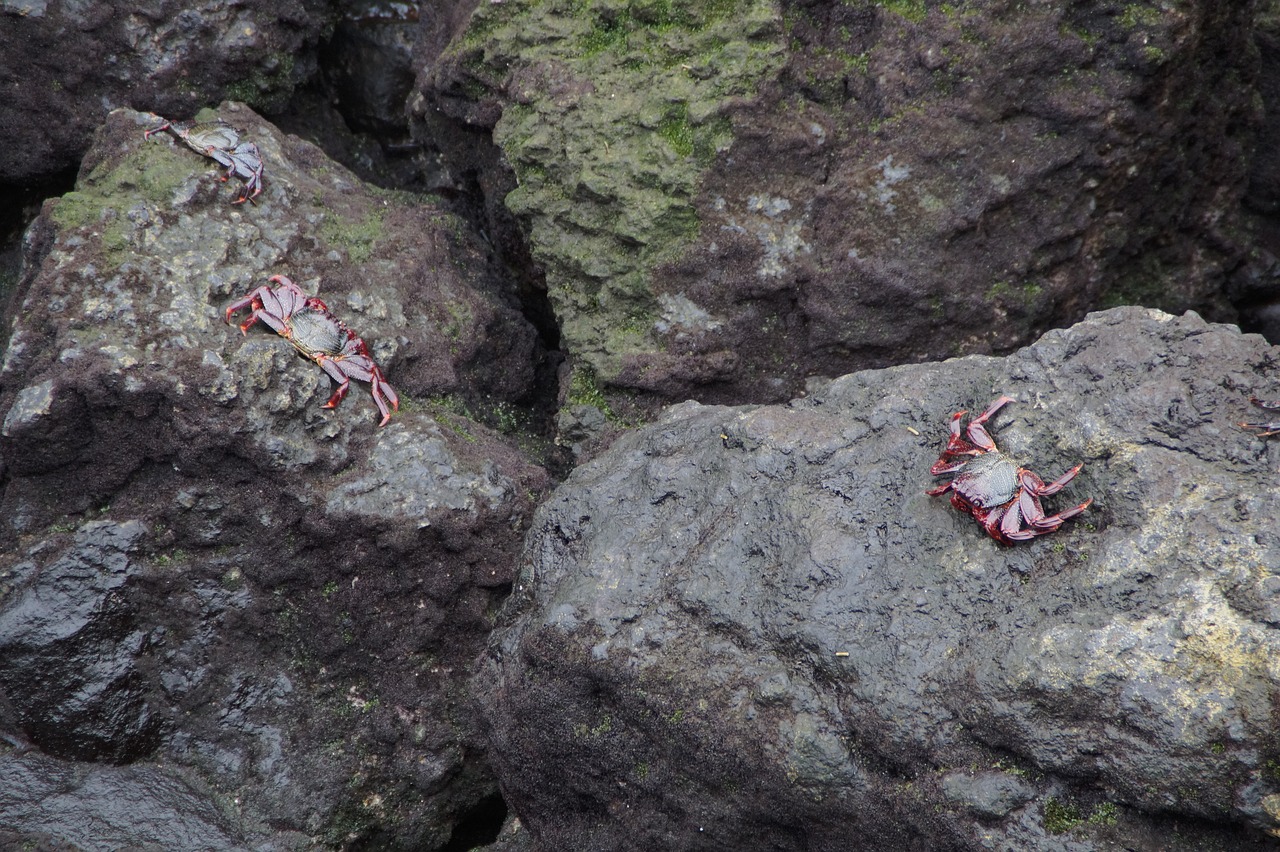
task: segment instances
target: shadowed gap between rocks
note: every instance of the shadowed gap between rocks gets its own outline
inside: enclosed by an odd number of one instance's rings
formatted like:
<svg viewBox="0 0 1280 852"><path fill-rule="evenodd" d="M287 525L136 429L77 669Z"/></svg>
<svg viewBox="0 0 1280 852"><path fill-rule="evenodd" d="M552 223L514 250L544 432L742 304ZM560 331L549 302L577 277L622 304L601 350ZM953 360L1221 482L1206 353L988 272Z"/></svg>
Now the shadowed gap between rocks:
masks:
<svg viewBox="0 0 1280 852"><path fill-rule="evenodd" d="M522 402L530 416L529 430L545 438L553 437L560 395L561 346L559 325L547 294L545 277L520 229L503 204L507 186L487 187L479 164L496 164L502 157L489 131L451 123L446 132L463 140L460 146L474 150L472 163L460 163L443 152L444 145L418 127L411 127L402 109L412 90L411 53L412 29L418 25L418 9L404 6L400 18L391 18L380 8L351 12L319 47L317 76L305 86L298 88L282 112L263 114L283 130L309 140L366 181L386 189L432 195L445 201L450 211L463 218L489 245L506 273L508 292L538 336L540 355L533 392ZM567 475L571 463L566 459L551 459L549 469L557 481ZM440 124L425 129L440 131Z"/></svg>
<svg viewBox="0 0 1280 852"><path fill-rule="evenodd" d="M45 181L31 185L0 185L0 197L7 199L0 207L0 310L7 314L8 303L21 270L21 247L23 234L38 214L44 199L64 194L74 188L78 168L70 168ZM7 335L0 343L0 356L8 344Z"/></svg>

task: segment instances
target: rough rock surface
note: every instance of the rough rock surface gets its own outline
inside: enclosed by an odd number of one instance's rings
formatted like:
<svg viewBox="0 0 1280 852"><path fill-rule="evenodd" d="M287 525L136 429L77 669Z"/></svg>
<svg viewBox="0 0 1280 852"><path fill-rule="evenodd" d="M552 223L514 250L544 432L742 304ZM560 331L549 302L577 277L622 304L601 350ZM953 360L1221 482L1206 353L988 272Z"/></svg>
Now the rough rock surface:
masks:
<svg viewBox="0 0 1280 852"><path fill-rule="evenodd" d="M1247 395L1276 391L1276 352L1258 336L1152 310L1124 307L1091 316L1004 359L980 356L845 375L786 406L727 408L684 403L572 473L535 516L518 585L475 684L507 800L539 848L809 850L882 849L1271 849L1280 833L1280 573L1279 442L1265 442L1235 425L1251 413ZM1094 506L1057 533L1017 547L999 545L941 498L925 496L952 411L981 409L1002 392L1017 397L990 424L999 448L1048 477L1083 461L1083 472L1047 505L1061 509L1091 495Z"/></svg>
<svg viewBox="0 0 1280 852"><path fill-rule="evenodd" d="M806 376L976 352L1007 351L1100 305L1135 302L1222 312L1225 276L1241 256L1231 230L1244 187L1248 133L1255 119L1250 4L1039 3L807 2L541 2L481 3L441 57L421 70L415 112L429 133L444 133L447 116L463 138L489 126L515 176L506 204L523 222L561 324L566 348L607 383L676 399L781 401L797 393Z"/></svg>
<svg viewBox="0 0 1280 852"><path fill-rule="evenodd" d="M148 766L114 766L74 764L30 752L19 759L0 758L0 848L36 852L116 852L123 849L151 852L198 849L204 852L242 852L246 849L267 850L290 848L276 843L283 841L297 848L306 848L306 835L265 837L236 824L207 791L159 768ZM68 844L68 833L75 837L74 845Z"/></svg>
<svg viewBox="0 0 1280 852"><path fill-rule="evenodd" d="M1229 295L1239 311L1241 328L1262 334L1273 342L1280 342L1280 4L1273 0L1260 0L1255 20L1255 40L1260 58L1257 88L1263 114L1250 161L1248 190L1243 199L1245 219L1252 247L1244 263L1233 277Z"/></svg>
<svg viewBox="0 0 1280 852"><path fill-rule="evenodd" d="M233 205L237 189L219 182L213 163L162 135L144 143L147 115L113 111L86 160L76 190L50 202L30 232L0 380L0 729L12 747L0 754L0 786L32 779L62 793L47 806L0 793L0 825L29 841L48 836L79 849L104 848L84 826L109 816L123 838L110 848L212 848L178 842L199 826L153 837L150 825L173 809L209 823L231 848L364 845L370 848L436 848L497 790L475 748L464 678L510 585L523 529L547 477L510 439L456 412L490 407L513 418L533 387L538 351L534 334L500 286L486 246L433 201L371 189L308 144L283 135L244 107L226 103L218 112L259 144L266 164L266 188L255 204ZM383 429L365 384L356 382L336 410L323 410L331 380L261 323L244 335L224 322L224 307L277 272L322 296L366 341L401 398L401 412ZM133 830L93 790L139 796ZM68 761L127 764L129 773L86 767L51 773L42 753Z"/></svg>
<svg viewBox="0 0 1280 852"><path fill-rule="evenodd" d="M230 97L262 106L282 104L297 83L315 72L314 48L331 16L328 0L274 0L264 3L183 3L172 0L147 0L141 3L63 2L44 0L2 0L0 8L0 116L0 183L31 183L74 167L89 148L92 135L112 108L128 106L183 118L208 103Z"/></svg>

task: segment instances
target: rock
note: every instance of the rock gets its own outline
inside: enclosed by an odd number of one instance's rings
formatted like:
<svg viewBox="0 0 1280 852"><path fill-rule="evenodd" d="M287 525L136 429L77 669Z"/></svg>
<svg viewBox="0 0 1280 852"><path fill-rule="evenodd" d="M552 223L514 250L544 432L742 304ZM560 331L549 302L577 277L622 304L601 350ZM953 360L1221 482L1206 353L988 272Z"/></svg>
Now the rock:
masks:
<svg viewBox="0 0 1280 852"><path fill-rule="evenodd" d="M49 201L27 237L24 268L5 328L12 329L0 374L0 734L19 751L29 746L74 768L74 784L26 752L0 769L25 787L26 803L0 803L0 824L22 837L88 844L91 820L112 818L112 848L251 848L296 848L299 841L333 847L438 848L498 790L477 749L465 678L511 585L520 539L548 475L508 438L460 412L520 411L531 395L540 349L483 241L433 200L370 188L308 144L284 135L244 106L228 103L216 111L260 146L266 165L265 189L254 204L239 205L211 161L163 136L143 141L146 114L115 110L99 132L75 191ZM366 384L355 381L342 405L327 411L331 379L261 323L244 334L224 322L225 306L279 272L319 296L365 340L401 399L401 409L383 429ZM167 834L149 834L155 817L177 809L193 816ZM46 788L69 791L53 807L31 807ZM187 842L209 810L209 847ZM125 814L96 797L118 792L136 807ZM130 773L100 773L85 761L123 763ZM506 813L489 814L495 835Z"/></svg>
<svg viewBox="0 0 1280 852"><path fill-rule="evenodd" d="M35 753L18 756L0 754L0 845L7 849L30 849L63 852L108 852L124 848L159 852L163 850L201 849L210 852L289 848L273 841L288 843L294 848L305 848L308 838L301 834L272 836L228 817L207 794L160 768L139 766L114 767L69 764ZM58 838L58 827L73 826L80 830L71 844Z"/></svg>
<svg viewBox="0 0 1280 852"><path fill-rule="evenodd" d="M1256 72L1249 8L1198 0L1169 15L1137 4L966 4L964 9L919 3L634 3L594 2L554 8L530 0L480 4L437 61L422 63L413 109L420 139L437 139L453 161L474 169L517 218L541 267L567 350L609 386L669 401L782 401L798 393L806 377L977 352L1006 352L1099 306L1140 302L1177 310L1193 307L1230 317L1221 290L1244 250L1232 232L1245 186L1247 140L1256 117L1251 82ZM474 138L489 127L503 157L478 158ZM507 162L514 177L496 177Z"/></svg>
<svg viewBox="0 0 1280 852"><path fill-rule="evenodd" d="M1249 393L1273 390L1276 354L1261 338L1185 316L1127 307L1095 314L1004 359L980 356L845 375L788 405L732 408L683 403L574 471L535 515L515 593L474 682L496 769L511 807L540 849L950 849L1272 848L1280 829L1272 698L1280 687L1280 542L1275 533L1280 442L1265 442L1235 425L1250 414ZM1016 397L989 425L1001 450L1050 478L1081 461L1085 467L1061 494L1044 499L1051 512L1092 496L1093 506L1055 533L1020 546L1001 546L945 500L925 495L953 411L980 411L1001 392Z"/></svg>
<svg viewBox="0 0 1280 852"><path fill-rule="evenodd" d="M1264 335L1270 342L1280 341L1280 300L1277 293L1280 276L1280 166L1280 49L1280 8L1275 3L1264 3L1258 10L1255 22L1255 41L1260 60L1257 87L1263 113L1249 165L1248 189L1243 199L1244 224L1252 238L1253 248L1233 277L1229 294L1239 311L1241 327Z"/></svg>
<svg viewBox="0 0 1280 852"><path fill-rule="evenodd" d="M941 780L943 794L949 801L966 806L977 815L994 818L1001 818L1034 797L1034 790L1015 776L1003 772L989 771L970 775L959 772L944 776Z"/></svg>
<svg viewBox="0 0 1280 852"><path fill-rule="evenodd" d="M0 183L32 184L76 166L90 146L92 134L113 108L129 106L185 119L201 107L228 97L264 106L281 105L295 85L315 72L314 49L331 18L330 3L313 0L282 0L247 7L231 3L189 4L160 0L119 8L108 4L50 3L39 0L10 0L0 5L0 79L6 80L6 95L0 109Z"/></svg>
<svg viewBox="0 0 1280 852"><path fill-rule="evenodd" d="M322 65L338 100L338 108L353 130L373 133L385 137L407 139L408 131L405 108L414 80L412 53L419 25L416 6L405 4L401 6L368 2L344 12L322 54Z"/></svg>
<svg viewBox="0 0 1280 852"><path fill-rule="evenodd" d="M135 520L121 524L93 520L79 530L73 545L52 559L48 539L37 544L11 570L14 592L6 597L0 616L0 684L25 736L50 752L76 759L127 762L150 753L158 742L160 721L148 706L136 659L147 643L147 629L137 623L119 595L122 587L138 571L128 555L145 532L145 525Z"/></svg>

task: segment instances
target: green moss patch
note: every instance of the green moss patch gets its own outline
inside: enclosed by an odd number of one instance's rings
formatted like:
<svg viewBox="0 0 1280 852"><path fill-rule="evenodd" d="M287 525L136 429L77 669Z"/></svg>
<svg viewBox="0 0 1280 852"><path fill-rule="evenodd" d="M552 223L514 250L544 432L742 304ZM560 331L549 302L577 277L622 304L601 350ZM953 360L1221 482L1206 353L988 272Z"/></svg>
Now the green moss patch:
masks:
<svg viewBox="0 0 1280 852"><path fill-rule="evenodd" d="M777 7L765 0L628 0L512 0L478 6L465 37L454 47L457 66L471 76L463 81L512 100L493 131L520 184L507 198L508 207L527 222L532 250L546 270L549 293L561 321L564 343L606 382L615 375L624 355L656 349L649 328L638 334L633 318L657 313L650 283L654 268L679 256L698 236L700 223L693 204L703 173L732 142L732 125L725 112L733 98L753 97L762 81L780 69L784 55ZM509 93L501 88L514 78L520 80Z"/></svg>
<svg viewBox="0 0 1280 852"><path fill-rule="evenodd" d="M367 261L372 255L376 243L385 238L384 214L382 210L376 209L369 212L357 220L348 220L336 213L327 214L320 228L320 237L331 246L345 251L352 263L361 264Z"/></svg>

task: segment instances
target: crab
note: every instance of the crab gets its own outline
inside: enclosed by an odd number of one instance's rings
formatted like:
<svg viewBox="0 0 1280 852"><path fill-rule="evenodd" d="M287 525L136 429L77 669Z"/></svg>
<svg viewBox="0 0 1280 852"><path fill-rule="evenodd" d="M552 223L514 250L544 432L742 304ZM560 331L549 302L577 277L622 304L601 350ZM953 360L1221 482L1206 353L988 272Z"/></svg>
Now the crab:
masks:
<svg viewBox="0 0 1280 852"><path fill-rule="evenodd" d="M972 515L991 537L1004 544L1028 540L1057 530L1065 521L1082 513L1093 502L1091 498L1076 506L1052 515L1045 514L1040 498L1057 493L1077 475L1084 465L1078 464L1057 479L1047 484L1035 473L1017 465L998 450L984 424L1007 403L1016 401L1010 396L1001 396L967 426L962 437L961 420L967 412L962 410L953 414L947 445L930 471L933 476L953 474L948 482L925 493L933 497L952 491L951 504L960 511Z"/></svg>
<svg viewBox="0 0 1280 852"><path fill-rule="evenodd" d="M227 170L220 180L225 182L234 175L245 182L240 195L233 203L241 203L251 200L262 192L263 165L260 152L256 144L250 141L240 142L240 130L221 120L195 123L173 122L161 119L162 124L144 132L144 140L149 140L155 134L166 131L195 151L216 161Z"/></svg>
<svg viewBox="0 0 1280 852"><path fill-rule="evenodd" d="M1271 421L1266 423L1254 423L1242 422L1237 425L1248 430L1257 430L1257 437L1265 438L1280 433L1280 421ZM1269 411L1275 411L1280 410L1280 401L1267 401L1254 397L1250 397L1251 403L1260 408Z"/></svg>
<svg viewBox="0 0 1280 852"><path fill-rule="evenodd" d="M334 409L347 394L351 378L370 383L372 397L382 416L379 426L385 426L390 420L392 408L398 410L398 397L371 356L364 341L331 313L323 300L306 294L286 276L276 274L268 280L278 286L263 285L226 307L226 323L231 324L233 314L247 307L252 311L247 320L238 326L244 335L249 327L260 320L290 342L302 355L318 364L338 385L323 408Z"/></svg>

